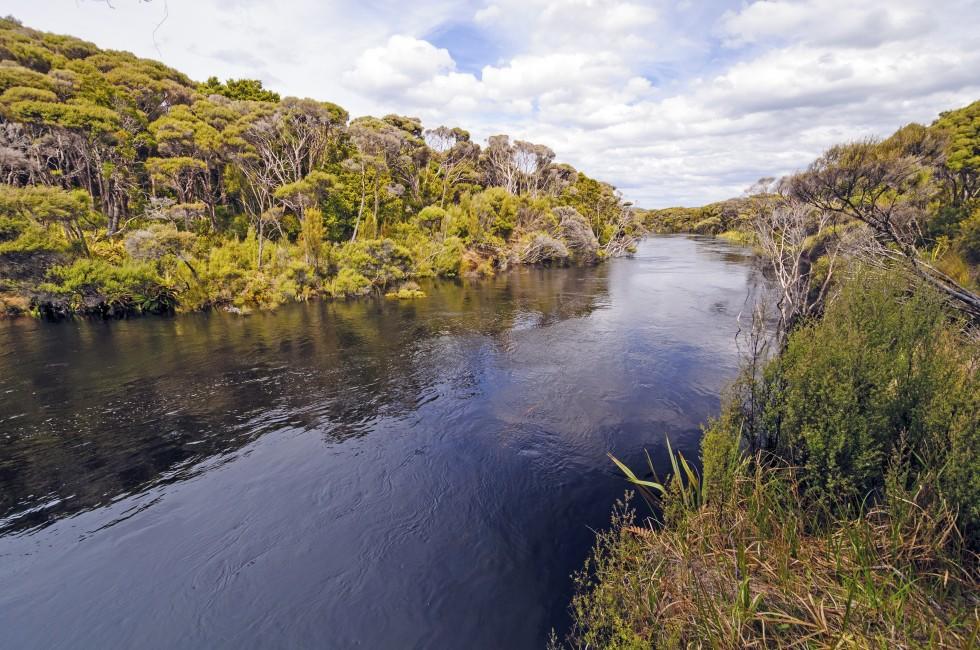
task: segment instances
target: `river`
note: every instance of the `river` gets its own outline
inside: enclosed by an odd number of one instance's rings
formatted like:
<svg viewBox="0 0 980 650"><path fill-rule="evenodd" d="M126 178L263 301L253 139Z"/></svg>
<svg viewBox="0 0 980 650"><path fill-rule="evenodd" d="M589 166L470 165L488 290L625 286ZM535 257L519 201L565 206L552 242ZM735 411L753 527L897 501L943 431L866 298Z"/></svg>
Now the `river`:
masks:
<svg viewBox="0 0 980 650"><path fill-rule="evenodd" d="M737 372L737 317L761 279L746 249L708 238L657 235L643 240L636 255L592 268L521 269L475 283L432 282L426 299L310 303L244 317L215 313L107 322L79 320L52 324L23 319L0 323L0 646L14 648L542 648L551 628L565 628L574 572L582 566L598 529L608 524L611 505L628 487L604 454L610 450L639 469L645 447L666 472L665 435L689 457L696 457L702 423L718 409L720 393Z"/></svg>

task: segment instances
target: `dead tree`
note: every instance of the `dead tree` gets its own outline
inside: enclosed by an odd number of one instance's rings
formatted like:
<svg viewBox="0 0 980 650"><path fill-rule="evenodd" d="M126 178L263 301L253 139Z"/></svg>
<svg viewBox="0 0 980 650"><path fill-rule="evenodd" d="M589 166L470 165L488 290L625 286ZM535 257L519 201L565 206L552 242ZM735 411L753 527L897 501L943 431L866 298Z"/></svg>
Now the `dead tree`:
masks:
<svg viewBox="0 0 980 650"><path fill-rule="evenodd" d="M834 213L817 209L793 199L777 199L763 203L753 216L752 225L756 240L771 268L779 293L776 304L779 314L776 336L781 347L797 323L816 315L821 311L833 277L840 245L839 237L831 229L835 220ZM821 254L827 258L826 274L821 279L814 275L813 264Z"/></svg>
<svg viewBox="0 0 980 650"><path fill-rule="evenodd" d="M931 195L928 180L931 175L923 157L873 140L832 147L804 172L788 179L786 185L789 195L817 210L857 220L867 225L875 236L877 254L901 263L917 276L940 291L952 307L962 312L975 323L980 321L980 297L924 260L917 247L922 238L921 224Z"/></svg>

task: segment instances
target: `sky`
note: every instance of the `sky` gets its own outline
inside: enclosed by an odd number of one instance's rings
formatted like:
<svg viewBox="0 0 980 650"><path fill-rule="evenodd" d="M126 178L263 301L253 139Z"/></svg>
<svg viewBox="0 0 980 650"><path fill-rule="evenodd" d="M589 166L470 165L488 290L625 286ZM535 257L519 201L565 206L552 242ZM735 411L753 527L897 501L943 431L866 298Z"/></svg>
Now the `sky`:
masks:
<svg viewBox="0 0 980 650"><path fill-rule="evenodd" d="M280 94L334 101L357 115L397 113L421 117L426 126L463 126L480 142L497 132L551 146L559 159L618 187L628 199L644 207L698 205L738 195L761 176L779 176L801 168L835 142L888 134L908 122L930 123L939 112L980 100L980 0L825 0L756 2L573 0L0 0L0 15L12 15L33 28L78 36L102 46L158 59L200 81L210 76L258 78Z"/></svg>

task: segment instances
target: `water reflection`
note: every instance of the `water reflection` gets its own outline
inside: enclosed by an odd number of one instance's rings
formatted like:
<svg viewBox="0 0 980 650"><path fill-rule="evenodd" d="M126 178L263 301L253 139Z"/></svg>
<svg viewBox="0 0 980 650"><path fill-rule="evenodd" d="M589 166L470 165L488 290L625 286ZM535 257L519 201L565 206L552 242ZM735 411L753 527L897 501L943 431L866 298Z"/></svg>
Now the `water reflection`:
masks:
<svg viewBox="0 0 980 650"><path fill-rule="evenodd" d="M0 577L0 627L18 647L125 646L177 647L290 645L437 647L541 647L550 626L562 626L574 571L623 485L603 458L607 449L636 462L648 446L664 470L663 433L691 454L697 447L700 423L717 408L719 390L735 371L734 322L758 276L742 250L714 240L665 237L644 241L637 257L590 269L524 270L475 284L432 283L427 300L316 303L243 318L214 314L128 321L43 324L24 321L0 324Z"/></svg>
<svg viewBox="0 0 980 650"><path fill-rule="evenodd" d="M563 319L586 315L608 298L605 271L576 269L568 272L523 271L478 284L431 283L427 300L404 302L383 300L319 303L243 318L220 314L191 315L174 319L109 322L80 321L55 325L22 321L7 323L1 331L0 394L0 533L45 524L60 516L105 503L125 493L186 475L172 472L214 454L235 450L265 432L284 426L318 429L326 439L337 441L367 433L378 418L398 416L433 398L432 386L449 378L465 387L467 377L452 374L467 367L466 349L454 344L453 336L484 336L495 342L508 329L550 325Z"/></svg>

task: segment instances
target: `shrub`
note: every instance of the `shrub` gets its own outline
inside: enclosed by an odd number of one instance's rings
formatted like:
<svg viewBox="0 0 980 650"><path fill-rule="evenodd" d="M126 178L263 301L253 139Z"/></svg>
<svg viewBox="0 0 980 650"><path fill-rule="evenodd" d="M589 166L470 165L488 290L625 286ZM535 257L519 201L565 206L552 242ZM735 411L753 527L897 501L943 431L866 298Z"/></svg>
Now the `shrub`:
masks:
<svg viewBox="0 0 980 650"><path fill-rule="evenodd" d="M365 240L345 245L338 256L338 264L341 268L348 267L377 287L385 287L390 283L404 278L411 273L413 267L411 253L408 249L389 239Z"/></svg>
<svg viewBox="0 0 980 650"><path fill-rule="evenodd" d="M695 233L704 234L715 234L722 231L724 227L720 218L712 216L698 221L691 226L691 230Z"/></svg>
<svg viewBox="0 0 980 650"><path fill-rule="evenodd" d="M578 262L588 264L593 263L598 259L599 242L586 219L576 209L569 207L558 207L553 211L555 216L559 219L558 231L571 256Z"/></svg>
<svg viewBox="0 0 980 650"><path fill-rule="evenodd" d="M448 218L448 214L445 209L435 205L431 205L424 208L417 214L412 219L413 224L423 231L430 233L439 232Z"/></svg>
<svg viewBox="0 0 980 650"><path fill-rule="evenodd" d="M771 404L766 415L775 452L782 458L805 468L802 480L809 497L818 502L857 502L884 488L884 468L892 462L908 463L914 475L928 468L947 468L940 484L961 511L963 522L972 528L980 521L980 441L978 433L980 383L977 376L978 345L963 341L948 323L939 297L922 286L908 295L893 278L866 273L857 280L848 282L820 322L801 328L790 337L786 350L770 369Z"/></svg>
<svg viewBox="0 0 980 650"><path fill-rule="evenodd" d="M959 235L956 242L957 247L962 255L970 263L975 265L980 263L980 207L978 207L970 216L959 224Z"/></svg>
<svg viewBox="0 0 980 650"><path fill-rule="evenodd" d="M0 278L19 280L37 280L42 279L50 267L64 260L71 248L58 228L53 226L45 226L16 215L0 215Z"/></svg>
<svg viewBox="0 0 980 650"><path fill-rule="evenodd" d="M330 295L336 297L344 297L362 295L369 293L372 285L370 281L354 269L345 267L340 269L337 275L329 284L327 290Z"/></svg>
<svg viewBox="0 0 980 650"><path fill-rule="evenodd" d="M507 239L515 227L519 205L519 200L505 189L500 187L491 187L473 197L472 209L482 230L496 236Z"/></svg>
<svg viewBox="0 0 980 650"><path fill-rule="evenodd" d="M531 233L521 244L519 253L521 262L525 264L551 264L564 265L570 259L570 252L563 242L554 238L545 232Z"/></svg>
<svg viewBox="0 0 980 650"><path fill-rule="evenodd" d="M443 241L440 249L433 261L433 270L437 275L449 277L458 277L462 270L465 251L465 247L461 239L457 237L448 237Z"/></svg>
<svg viewBox="0 0 980 650"><path fill-rule="evenodd" d="M35 299L36 306L41 313L48 316L59 316L74 312L109 317L115 317L139 313L161 313L172 312L178 303L175 289L161 279L152 264L131 262L121 266L116 266L99 259L78 259L72 265L55 266L48 274L48 281L39 286Z"/></svg>

